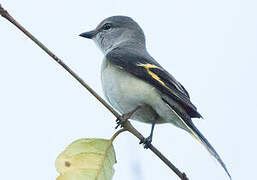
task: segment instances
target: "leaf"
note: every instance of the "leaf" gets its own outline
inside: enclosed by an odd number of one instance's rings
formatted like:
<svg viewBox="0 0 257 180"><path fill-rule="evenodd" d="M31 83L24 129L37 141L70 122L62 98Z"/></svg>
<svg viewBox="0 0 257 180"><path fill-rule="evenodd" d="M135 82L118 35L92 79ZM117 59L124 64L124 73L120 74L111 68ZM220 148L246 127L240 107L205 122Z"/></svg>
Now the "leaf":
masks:
<svg viewBox="0 0 257 180"><path fill-rule="evenodd" d="M57 180L111 180L114 173L113 165L116 161L115 152L111 140L99 139L93 139L95 138L90 139L80 139L75 141L66 148L57 158L55 164L57 171L61 174L57 178Z"/></svg>

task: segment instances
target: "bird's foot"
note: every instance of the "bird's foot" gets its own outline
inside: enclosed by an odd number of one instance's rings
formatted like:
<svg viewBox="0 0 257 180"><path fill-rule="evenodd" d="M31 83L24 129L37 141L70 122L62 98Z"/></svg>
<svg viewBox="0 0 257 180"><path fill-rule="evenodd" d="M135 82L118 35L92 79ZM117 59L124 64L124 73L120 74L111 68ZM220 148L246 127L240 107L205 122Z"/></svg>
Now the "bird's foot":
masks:
<svg viewBox="0 0 257 180"><path fill-rule="evenodd" d="M122 115L116 119L117 126L114 128L117 129L120 125L121 129L123 127L123 123L127 121L131 116L133 114L129 113L126 113Z"/></svg>
<svg viewBox="0 0 257 180"><path fill-rule="evenodd" d="M150 135L149 137L145 138L142 140L141 140L139 144L143 144L145 149L148 149L150 146L152 141L152 137Z"/></svg>
<svg viewBox="0 0 257 180"><path fill-rule="evenodd" d="M123 123L127 121L137 110L141 108L141 106L139 106L130 112L124 114L120 116L116 119L117 126L114 128L117 129L120 125L121 129L123 127Z"/></svg>

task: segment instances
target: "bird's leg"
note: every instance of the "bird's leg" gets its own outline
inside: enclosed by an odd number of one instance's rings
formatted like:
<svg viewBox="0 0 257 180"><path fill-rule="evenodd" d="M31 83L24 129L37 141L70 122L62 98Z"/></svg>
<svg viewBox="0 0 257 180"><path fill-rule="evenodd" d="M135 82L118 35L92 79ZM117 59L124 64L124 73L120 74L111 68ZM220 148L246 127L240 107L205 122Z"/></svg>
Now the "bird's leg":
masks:
<svg viewBox="0 0 257 180"><path fill-rule="evenodd" d="M130 118L137 110L141 108L141 106L138 106L138 107L131 111L122 115L116 119L117 126L115 128L116 130L119 126L122 127L122 124Z"/></svg>
<svg viewBox="0 0 257 180"><path fill-rule="evenodd" d="M151 144L152 140L153 134L154 129L157 117L157 115L153 120L151 130L151 132L149 136L141 141L140 140L140 144L144 144L144 148L147 149L148 149L150 144Z"/></svg>

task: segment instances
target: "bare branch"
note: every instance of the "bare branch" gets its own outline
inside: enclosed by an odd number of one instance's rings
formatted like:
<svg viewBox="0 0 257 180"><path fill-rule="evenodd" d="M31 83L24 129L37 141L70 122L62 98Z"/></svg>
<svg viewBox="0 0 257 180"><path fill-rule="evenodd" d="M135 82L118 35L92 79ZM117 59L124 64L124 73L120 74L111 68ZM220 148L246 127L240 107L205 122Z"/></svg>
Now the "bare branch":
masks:
<svg viewBox="0 0 257 180"><path fill-rule="evenodd" d="M102 98L84 81L71 69L60 59L29 32L12 17L0 4L0 15L2 16L13 24L32 40L35 43L50 56L60 65L78 81L83 86L107 108L116 118L120 118L120 114L117 112ZM188 180L185 173L181 173L164 155L162 155L160 151L151 144L150 146L149 144L149 149L155 154L173 171L183 180ZM143 140L144 138L131 124L129 121L125 121L122 125L124 129L117 132L117 134L115 133L117 135L121 132L122 132L126 130L128 131L138 138L138 139Z"/></svg>

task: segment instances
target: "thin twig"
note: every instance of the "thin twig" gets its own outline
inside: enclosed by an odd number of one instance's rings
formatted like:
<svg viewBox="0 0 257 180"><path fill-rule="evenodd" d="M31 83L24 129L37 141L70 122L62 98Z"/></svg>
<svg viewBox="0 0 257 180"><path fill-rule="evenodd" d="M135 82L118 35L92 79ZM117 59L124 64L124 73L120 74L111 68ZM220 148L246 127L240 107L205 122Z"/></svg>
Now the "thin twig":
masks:
<svg viewBox="0 0 257 180"><path fill-rule="evenodd" d="M22 26L4 9L2 7L0 3L0 15L2 16L13 24L19 29L26 35L51 57L67 71L84 87L106 107L116 118L120 118L120 114L117 112L102 98L85 82L72 70L60 59L52 52L37 39ZM159 152L157 148L156 148L152 145L150 145L149 148L152 152L156 154L161 160L183 180L188 180L185 173L181 173L166 157ZM133 127L129 121L125 121L122 125L124 128L124 131L127 130L139 139L144 141L144 137ZM119 133L123 131L123 130L121 130L116 133Z"/></svg>
<svg viewBox="0 0 257 180"><path fill-rule="evenodd" d="M111 137L110 141L113 142L118 135L123 132L127 131L127 129L125 128L123 128L115 132L115 134Z"/></svg>

